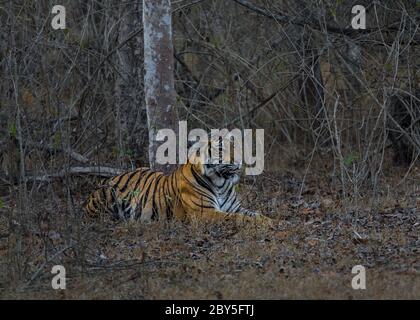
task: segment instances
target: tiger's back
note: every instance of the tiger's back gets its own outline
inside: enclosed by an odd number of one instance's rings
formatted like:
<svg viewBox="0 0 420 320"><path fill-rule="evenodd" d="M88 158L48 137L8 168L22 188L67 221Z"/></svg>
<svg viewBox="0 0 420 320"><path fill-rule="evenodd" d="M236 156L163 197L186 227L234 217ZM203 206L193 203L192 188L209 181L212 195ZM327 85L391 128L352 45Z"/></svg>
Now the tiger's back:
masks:
<svg viewBox="0 0 420 320"><path fill-rule="evenodd" d="M175 188L172 184L176 182L170 181L170 176L166 176L160 172L153 171L147 168L139 168L139 169L116 176L107 181L91 194L85 203L85 213L87 217L92 218L103 217L103 214L114 219L130 219L155 220L164 215L167 217L172 216L171 207L167 197L175 196L174 192Z"/></svg>

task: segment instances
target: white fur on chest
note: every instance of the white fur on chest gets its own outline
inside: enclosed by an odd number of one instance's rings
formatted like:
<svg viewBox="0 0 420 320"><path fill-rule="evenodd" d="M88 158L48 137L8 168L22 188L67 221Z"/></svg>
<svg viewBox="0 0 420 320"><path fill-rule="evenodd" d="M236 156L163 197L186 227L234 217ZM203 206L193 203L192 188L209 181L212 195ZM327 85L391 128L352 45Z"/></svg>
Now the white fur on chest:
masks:
<svg viewBox="0 0 420 320"><path fill-rule="evenodd" d="M236 208L240 206L240 204L236 193L234 189L235 185L232 183L228 183L224 186L216 189L216 194L215 199L218 206L218 210L226 212L231 211Z"/></svg>

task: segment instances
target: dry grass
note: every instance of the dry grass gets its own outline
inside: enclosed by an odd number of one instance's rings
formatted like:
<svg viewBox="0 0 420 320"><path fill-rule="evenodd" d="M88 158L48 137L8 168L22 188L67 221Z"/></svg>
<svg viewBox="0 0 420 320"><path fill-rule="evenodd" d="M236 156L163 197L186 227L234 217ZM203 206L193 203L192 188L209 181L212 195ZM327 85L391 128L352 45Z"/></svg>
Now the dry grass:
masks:
<svg viewBox="0 0 420 320"><path fill-rule="evenodd" d="M167 223L106 225L102 224L81 227L76 216L57 209L55 202L44 199L31 207L32 222L19 229L17 225L10 234L3 214L0 245L1 269L1 298L60 299L273 299L289 298L366 299L377 298L420 299L419 231L418 210L420 203L420 193L415 186L419 172L415 168L413 178L405 181L404 186L382 193L372 207L369 196L353 201L342 201L338 195L328 188L328 181L314 175L307 177L302 187L302 176L290 173L270 174L258 178L256 183L247 180L240 189L249 207L257 207L278 222L277 230L263 230L250 227L240 229L228 225L192 226L174 221ZM56 291L51 288L51 269L54 264L63 264L67 271L67 290ZM362 292L351 289L352 267L358 263L367 268L367 289ZM397 169L394 173L395 181L399 181L401 176ZM65 207L65 199L58 199L60 203ZM302 197L297 196L301 189Z"/></svg>

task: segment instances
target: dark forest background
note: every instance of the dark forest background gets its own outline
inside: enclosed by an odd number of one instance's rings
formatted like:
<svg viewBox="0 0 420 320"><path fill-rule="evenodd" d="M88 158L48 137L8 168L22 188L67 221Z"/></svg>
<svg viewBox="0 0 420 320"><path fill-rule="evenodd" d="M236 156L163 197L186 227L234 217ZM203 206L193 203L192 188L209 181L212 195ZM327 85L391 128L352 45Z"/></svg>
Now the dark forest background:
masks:
<svg viewBox="0 0 420 320"><path fill-rule="evenodd" d="M86 231L80 222L81 203L102 178L140 166L148 166L148 131L144 89L142 3L138 1L63 0L60 4L66 6L66 30L52 30L52 1L0 1L0 288L6 297L35 297L41 291L46 297L119 298L205 297L209 298L350 297L354 294L339 274L350 274L352 262L365 264L376 270L378 280L368 297L419 297L418 256L418 216L420 204L420 68L420 2L413 0L382 1L344 0L184 0L172 1L172 13L175 89L177 93L176 118L188 121L189 128L265 128L265 173L260 176L244 178L240 190L246 203L279 221L279 229L266 236L242 231L232 233L222 228L190 231L175 223L171 228L120 225L116 228ZM59 295L49 287L50 265L69 264L72 291ZM366 30L351 29L352 7L356 4L366 6Z"/></svg>

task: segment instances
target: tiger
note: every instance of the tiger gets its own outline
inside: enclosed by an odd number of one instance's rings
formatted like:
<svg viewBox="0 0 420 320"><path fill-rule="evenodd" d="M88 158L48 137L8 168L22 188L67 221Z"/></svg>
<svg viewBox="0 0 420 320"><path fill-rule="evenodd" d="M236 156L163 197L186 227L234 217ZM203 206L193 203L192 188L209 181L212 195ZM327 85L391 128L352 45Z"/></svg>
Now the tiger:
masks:
<svg viewBox="0 0 420 320"><path fill-rule="evenodd" d="M104 214L115 220L139 220L143 222L172 219L209 222L214 221L232 221L237 224L252 223L260 225L273 227L273 220L261 214L244 208L236 191L240 178L242 162L216 162L206 161L205 157L194 154L188 157L187 163L181 165L171 173L167 174L148 168L141 168L115 176L107 181L90 195L86 201L84 207L86 217L95 218Z"/></svg>

